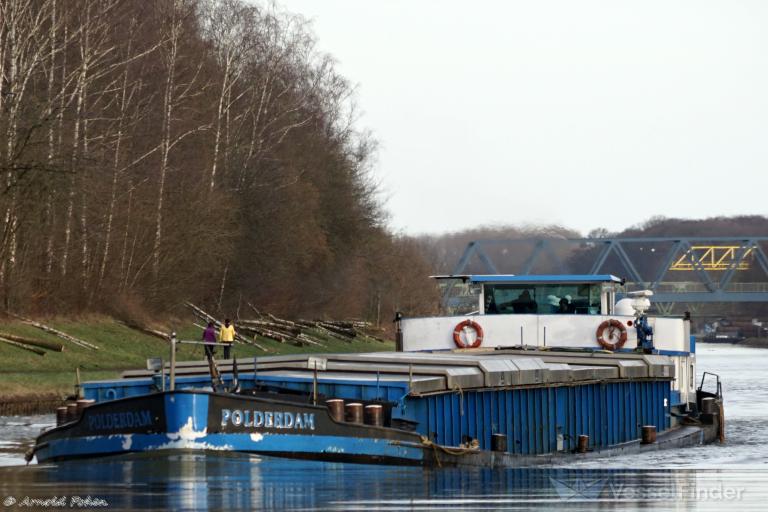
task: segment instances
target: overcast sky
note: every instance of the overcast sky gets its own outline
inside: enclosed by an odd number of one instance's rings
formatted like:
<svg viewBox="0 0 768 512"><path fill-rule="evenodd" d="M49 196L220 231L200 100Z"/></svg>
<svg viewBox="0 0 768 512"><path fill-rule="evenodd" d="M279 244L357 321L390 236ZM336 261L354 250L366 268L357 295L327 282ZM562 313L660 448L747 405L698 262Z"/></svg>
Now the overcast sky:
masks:
<svg viewBox="0 0 768 512"><path fill-rule="evenodd" d="M284 7L312 19L320 48L336 57L341 73L359 86L358 102L364 113L360 125L372 129L381 145L376 171L385 191L392 229L412 234L451 231L487 224L557 223L585 232L600 226L617 231L657 215L691 218L725 215L768 213L768 1L719 1L530 1L322 0L279 0Z"/></svg>

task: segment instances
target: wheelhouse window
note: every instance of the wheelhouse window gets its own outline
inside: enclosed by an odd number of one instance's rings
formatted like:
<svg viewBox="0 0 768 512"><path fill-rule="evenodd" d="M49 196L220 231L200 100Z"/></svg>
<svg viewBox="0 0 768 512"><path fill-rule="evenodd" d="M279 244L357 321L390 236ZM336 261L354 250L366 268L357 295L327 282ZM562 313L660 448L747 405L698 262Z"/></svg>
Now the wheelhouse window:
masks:
<svg viewBox="0 0 768 512"><path fill-rule="evenodd" d="M479 298L482 288L479 284L470 283L464 280L458 279L440 279L438 282L438 292L443 299L441 302L440 313L447 316L470 315L479 314Z"/></svg>
<svg viewBox="0 0 768 512"><path fill-rule="evenodd" d="M484 284L485 314L579 314L584 315L600 313L601 302L600 298L601 286L597 284L540 284L535 285L525 284Z"/></svg>

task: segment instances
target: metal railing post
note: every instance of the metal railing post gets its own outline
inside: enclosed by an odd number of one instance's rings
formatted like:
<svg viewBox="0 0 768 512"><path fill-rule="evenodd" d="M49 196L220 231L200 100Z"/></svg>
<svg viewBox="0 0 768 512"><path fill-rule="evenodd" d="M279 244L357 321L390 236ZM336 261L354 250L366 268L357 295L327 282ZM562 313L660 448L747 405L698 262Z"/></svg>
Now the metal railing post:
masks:
<svg viewBox="0 0 768 512"><path fill-rule="evenodd" d="M172 331L171 335L171 339L170 370L170 382L169 387L170 391L175 391L175 376L176 354L176 348L177 340L176 333Z"/></svg>

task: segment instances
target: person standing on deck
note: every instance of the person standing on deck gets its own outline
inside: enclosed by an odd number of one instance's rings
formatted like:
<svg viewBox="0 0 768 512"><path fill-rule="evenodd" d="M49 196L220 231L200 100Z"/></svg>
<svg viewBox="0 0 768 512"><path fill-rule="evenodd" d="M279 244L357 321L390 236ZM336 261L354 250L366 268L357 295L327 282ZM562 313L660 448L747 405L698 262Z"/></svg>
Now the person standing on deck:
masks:
<svg viewBox="0 0 768 512"><path fill-rule="evenodd" d="M207 326L202 335L202 339L205 344L204 346L205 350L205 356L209 359L214 355L215 351L215 345L214 345L217 341L215 327L213 322L208 322Z"/></svg>
<svg viewBox="0 0 768 512"><path fill-rule="evenodd" d="M235 334L235 330L233 324L232 326L231 321L228 317L222 326L220 330L219 337L219 341L226 344L224 347L224 359L229 359L230 355L231 347L234 341Z"/></svg>

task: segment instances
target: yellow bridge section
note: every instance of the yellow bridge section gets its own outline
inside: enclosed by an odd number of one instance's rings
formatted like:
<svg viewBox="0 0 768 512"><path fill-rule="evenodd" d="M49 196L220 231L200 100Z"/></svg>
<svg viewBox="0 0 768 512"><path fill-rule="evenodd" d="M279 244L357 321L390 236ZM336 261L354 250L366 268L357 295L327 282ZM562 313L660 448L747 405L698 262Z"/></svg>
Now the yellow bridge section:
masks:
<svg viewBox="0 0 768 512"><path fill-rule="evenodd" d="M669 270L680 271L693 271L699 268L708 271L720 271L729 270L733 265L735 261L740 259L736 265L734 270L748 270L750 267L750 261L753 251L752 247L745 248L739 245L718 246L706 245L693 246L670 266ZM740 258L742 250L746 250L741 258Z"/></svg>

